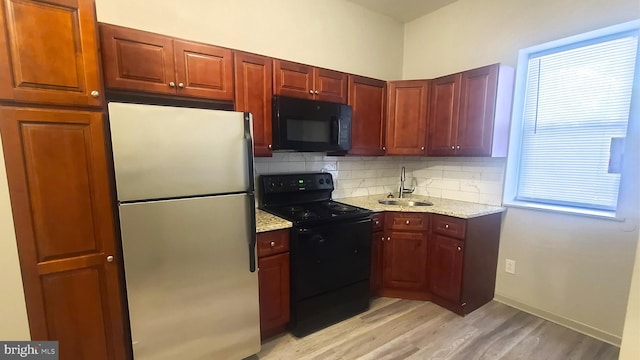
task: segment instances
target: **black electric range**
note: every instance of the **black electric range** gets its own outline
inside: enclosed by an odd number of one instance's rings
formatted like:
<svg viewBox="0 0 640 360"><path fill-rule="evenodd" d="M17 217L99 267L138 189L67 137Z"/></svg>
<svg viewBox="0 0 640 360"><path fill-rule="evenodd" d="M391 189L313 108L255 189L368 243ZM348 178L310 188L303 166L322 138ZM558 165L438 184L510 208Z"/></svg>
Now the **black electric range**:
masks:
<svg viewBox="0 0 640 360"><path fill-rule="evenodd" d="M371 254L371 219L372 211L331 200L331 194L335 186L330 173L299 173L295 174L261 175L259 183L259 196L261 209L293 222L294 225L290 233L291 314L289 328L293 334L300 337L367 310L369 306L369 285Z"/></svg>

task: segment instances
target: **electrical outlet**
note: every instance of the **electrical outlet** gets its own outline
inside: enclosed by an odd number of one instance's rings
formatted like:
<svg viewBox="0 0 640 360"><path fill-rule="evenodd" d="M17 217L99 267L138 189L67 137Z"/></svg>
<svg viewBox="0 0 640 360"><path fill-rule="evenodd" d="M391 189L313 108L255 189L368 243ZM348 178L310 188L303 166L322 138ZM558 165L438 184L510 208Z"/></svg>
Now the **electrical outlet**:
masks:
<svg viewBox="0 0 640 360"><path fill-rule="evenodd" d="M516 260L506 259L505 264L505 272L512 274L516 274Z"/></svg>

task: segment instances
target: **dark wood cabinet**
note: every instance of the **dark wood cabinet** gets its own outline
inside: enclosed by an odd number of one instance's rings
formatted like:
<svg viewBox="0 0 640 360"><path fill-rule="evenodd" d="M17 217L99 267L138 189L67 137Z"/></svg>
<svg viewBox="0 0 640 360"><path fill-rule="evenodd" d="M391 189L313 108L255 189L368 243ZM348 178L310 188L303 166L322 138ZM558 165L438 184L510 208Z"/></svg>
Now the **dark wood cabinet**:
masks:
<svg viewBox="0 0 640 360"><path fill-rule="evenodd" d="M461 241L436 234L431 237L429 256L429 267L430 265L429 279L430 289L433 294L453 302L459 302L462 283L463 248L465 244Z"/></svg>
<svg viewBox="0 0 640 360"><path fill-rule="evenodd" d="M384 234L384 213L377 213L372 216L372 253L371 268L370 281L371 295L376 296L379 292L382 286L383 252L383 248L385 239Z"/></svg>
<svg viewBox="0 0 640 360"><path fill-rule="evenodd" d="M30 329L32 340L59 340L61 359L125 359L126 353L119 268L121 261L118 255L108 170L108 157L105 150L104 123L101 112L0 107L0 130L3 146Z"/></svg>
<svg viewBox="0 0 640 360"><path fill-rule="evenodd" d="M381 156L385 154L384 134L386 103L386 82L379 80L363 77L353 75L349 75L349 99L348 103L352 108L352 131L351 148L348 153L352 155L360 155Z"/></svg>
<svg viewBox="0 0 640 360"><path fill-rule="evenodd" d="M234 95L233 82L233 63L231 50L210 45L180 40L166 36L138 30L106 24L100 24L100 32L105 83L106 88L137 91L221 100L233 100Z"/></svg>
<svg viewBox="0 0 640 360"><path fill-rule="evenodd" d="M388 109L386 129L386 153L389 155L425 155L427 119L427 109L429 85L429 81L425 80L408 80L406 81L396 81L388 83Z"/></svg>
<svg viewBox="0 0 640 360"><path fill-rule="evenodd" d="M382 279L377 292L380 296L398 297L410 299L428 300L428 241L429 235L428 230L429 215L425 213L406 213L394 212L385 214L384 221L385 225L383 235L380 241L383 245L379 248L382 252L381 259L381 272Z"/></svg>
<svg viewBox="0 0 640 360"><path fill-rule="evenodd" d="M265 339L284 331L286 325L289 321L290 315L290 301L289 234L288 230L279 230L257 234L257 243L259 275L259 293L261 337Z"/></svg>
<svg viewBox="0 0 640 360"><path fill-rule="evenodd" d="M282 60L273 59L273 88L275 94L292 97L311 99L342 103L347 103L347 93L348 87L347 74L340 72Z"/></svg>
<svg viewBox="0 0 640 360"><path fill-rule="evenodd" d="M100 76L94 2L90 0L67 1L59 0L3 0L2 5L2 12L0 28L0 99L19 102L52 105L85 106L103 106L102 86Z"/></svg>
<svg viewBox="0 0 640 360"><path fill-rule="evenodd" d="M271 58L247 53L235 52L234 57L235 91L235 111L252 112L253 122L254 156L271 156L272 132L272 81L273 67Z"/></svg>
<svg viewBox="0 0 640 360"><path fill-rule="evenodd" d="M463 315L467 314L485 304L493 299L496 276L500 229L502 214L493 214L467 219L455 218L443 215L433 214L431 221L431 231L429 257L429 289L432 296L432 301L457 313Z"/></svg>
<svg viewBox="0 0 640 360"><path fill-rule="evenodd" d="M492 65L439 78L432 80L429 106L428 155L432 156L506 156L506 152L512 93L513 89L513 69L497 64Z"/></svg>

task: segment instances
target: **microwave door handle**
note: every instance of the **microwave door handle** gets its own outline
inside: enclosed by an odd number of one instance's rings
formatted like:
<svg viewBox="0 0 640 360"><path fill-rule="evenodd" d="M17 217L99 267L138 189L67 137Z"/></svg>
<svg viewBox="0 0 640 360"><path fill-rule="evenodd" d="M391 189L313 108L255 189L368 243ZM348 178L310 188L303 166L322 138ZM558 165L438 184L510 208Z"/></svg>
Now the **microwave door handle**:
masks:
<svg viewBox="0 0 640 360"><path fill-rule="evenodd" d="M332 116L332 121L336 129L336 144L340 144L340 139L341 131L339 119L337 116Z"/></svg>

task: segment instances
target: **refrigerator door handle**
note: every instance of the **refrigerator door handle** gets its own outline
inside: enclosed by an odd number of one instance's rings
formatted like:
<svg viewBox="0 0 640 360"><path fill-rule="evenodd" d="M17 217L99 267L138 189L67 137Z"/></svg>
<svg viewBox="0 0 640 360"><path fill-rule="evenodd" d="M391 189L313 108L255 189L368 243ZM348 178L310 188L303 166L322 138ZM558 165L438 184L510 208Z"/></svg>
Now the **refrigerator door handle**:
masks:
<svg viewBox="0 0 640 360"><path fill-rule="evenodd" d="M256 241L257 237L256 228L255 198L255 193L248 193L249 204L248 208L250 213L249 236L249 258L250 272L255 272L257 267L256 260Z"/></svg>

